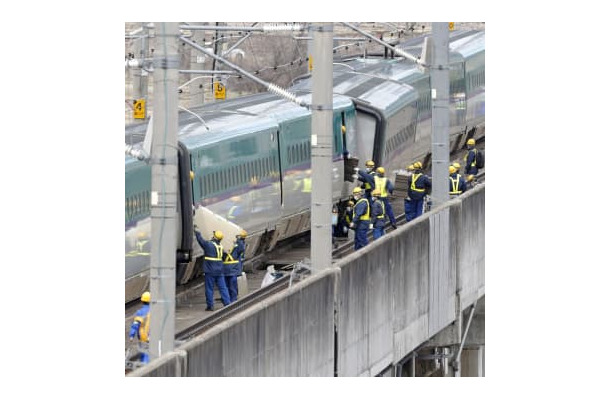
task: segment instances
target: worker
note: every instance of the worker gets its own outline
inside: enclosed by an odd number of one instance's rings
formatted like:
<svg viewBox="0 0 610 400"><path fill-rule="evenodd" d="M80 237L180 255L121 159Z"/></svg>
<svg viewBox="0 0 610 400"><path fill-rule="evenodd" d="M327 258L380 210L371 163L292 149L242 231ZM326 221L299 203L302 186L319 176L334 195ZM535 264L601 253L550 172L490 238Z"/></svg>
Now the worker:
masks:
<svg viewBox="0 0 610 400"><path fill-rule="evenodd" d="M475 139L469 138L467 142L468 153L464 156L465 166L465 171L464 171L466 175L475 175L478 173L478 169L476 165L476 156L477 150L475 147Z"/></svg>
<svg viewBox="0 0 610 400"><path fill-rule="evenodd" d="M241 202L241 196L232 196L230 199L231 204L228 210L226 215L227 215L226 219L234 223L237 223L237 220L242 217L243 209Z"/></svg>
<svg viewBox="0 0 610 400"><path fill-rule="evenodd" d="M230 303L230 299L223 273L223 260L222 262L223 248L221 241L224 236L222 232L217 230L213 232L212 240L204 240L199 230L195 230L196 238L198 242L203 249L204 253L204 258L203 267L205 287L206 307L205 311L213 311L214 303L214 284L218 287L222 302L225 306Z"/></svg>
<svg viewBox="0 0 610 400"><path fill-rule="evenodd" d="M413 201L410 198L408 193L408 189L411 185L414 168L413 164L411 164L406 167L407 172L406 177L407 177L406 181L407 193L405 199L404 198L405 218L406 218L412 214L413 205ZM408 218L407 221L409 221Z"/></svg>
<svg viewBox="0 0 610 400"><path fill-rule="evenodd" d="M343 208L340 203L337 208L337 223L333 225L333 243L336 243L335 238L347 238L349 230L349 225L351 221L352 213L354 202L350 200L346 204Z"/></svg>
<svg viewBox="0 0 610 400"><path fill-rule="evenodd" d="M385 176L385 168L380 166L376 171L377 173L374 177L375 189L380 189L380 194L378 197L384 204L385 213L389 218L392 227L396 230L396 220L393 211L392 207L389 200L389 194L392 194L394 190L394 186L390 179Z"/></svg>
<svg viewBox="0 0 610 400"><path fill-rule="evenodd" d="M355 229L355 251L367 245L368 241L367 234L369 229L370 219L370 206L369 201L365 198L363 198L362 187L355 187L352 192L353 196L356 201L353 213L352 221L350 224L350 228Z"/></svg>
<svg viewBox="0 0 610 400"><path fill-rule="evenodd" d="M406 215L407 222L416 218L423 213L424 200L427 190L431 190L431 182L428 176L425 175L422 170L423 167L421 162L418 161L413 164L413 173L410 184L408 188L408 196L410 200L410 213Z"/></svg>
<svg viewBox="0 0 610 400"><path fill-rule="evenodd" d="M458 174L456 169L453 165L449 165L449 191L450 197L455 197L461 194L467 190L466 182L462 176L462 175Z"/></svg>
<svg viewBox="0 0 610 400"><path fill-rule="evenodd" d="M358 178L362 183L361 187L364 191L364 196L369 202L369 207L371 203L370 197L371 199L371 193L375 186L375 179L374 181L375 173L375 164L373 160L368 160L365 164L365 171L358 170Z"/></svg>
<svg viewBox="0 0 610 400"><path fill-rule="evenodd" d="M373 204L372 206L371 217L373 232L373 239L375 240L379 238L384 235L385 225L385 221L387 217L385 210L385 204L381 198L380 199L381 192L379 188L375 188L372 193L372 200Z"/></svg>
<svg viewBox="0 0 610 400"><path fill-rule="evenodd" d="M245 240L247 236L247 232L243 229L236 235L236 239L233 248L230 253L223 253L223 261L225 281L229 292L230 302L236 302L238 295L238 286L237 279L242 274L245 251Z"/></svg>
<svg viewBox="0 0 610 400"><path fill-rule="evenodd" d="M131 326L129 337L130 342L133 342L134 337L137 337L139 341L138 347L140 354L140 362L145 364L149 362L149 356L148 349L150 330L150 302L151 296L149 291L145 291L141 296L142 307L138 309L134 316L134 320Z"/></svg>

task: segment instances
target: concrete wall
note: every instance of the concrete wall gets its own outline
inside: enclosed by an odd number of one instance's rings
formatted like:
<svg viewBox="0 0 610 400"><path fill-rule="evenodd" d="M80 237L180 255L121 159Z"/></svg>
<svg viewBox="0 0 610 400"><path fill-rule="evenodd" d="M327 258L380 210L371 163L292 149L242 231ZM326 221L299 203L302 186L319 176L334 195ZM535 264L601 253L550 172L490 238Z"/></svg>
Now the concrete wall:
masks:
<svg viewBox="0 0 610 400"><path fill-rule="evenodd" d="M461 312L485 294L484 270L485 264L485 188L483 184L438 209L387 234L384 240L375 242L336 263L333 268L310 277L287 291L276 295L183 345L180 352L170 353L135 372L134 376L333 376L336 350L337 375L342 376L374 376L396 363L440 330L453 322ZM440 240L443 230L449 230L449 244ZM335 326L337 333L335 349Z"/></svg>

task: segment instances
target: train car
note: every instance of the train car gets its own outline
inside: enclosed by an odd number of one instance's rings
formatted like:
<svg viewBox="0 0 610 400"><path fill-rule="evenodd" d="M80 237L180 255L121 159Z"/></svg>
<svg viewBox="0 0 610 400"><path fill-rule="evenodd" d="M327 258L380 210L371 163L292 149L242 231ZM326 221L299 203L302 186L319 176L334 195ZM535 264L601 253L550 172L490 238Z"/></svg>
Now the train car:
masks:
<svg viewBox="0 0 610 400"><path fill-rule="evenodd" d="M311 184L311 111L272 94L264 93L197 107L179 115L179 171L180 189L179 232L177 240L177 283L184 284L200 274L201 250L192 237L192 209L202 206L248 230L247 258L272 249L277 242L308 230ZM339 203L347 200L353 186L352 167L357 164L363 169L365 160L372 159L388 171L397 170L416 160L428 161L430 157L431 117L430 79L428 72L410 61L387 58L357 58L335 63L333 79L333 164L332 175L333 201ZM473 129L484 124L484 32L453 32L450 38L450 133L452 149L462 146L468 138L484 133L484 129ZM150 260L147 244L150 233L150 167L126 155L126 248L125 252L126 268L125 301L135 300L147 285ZM147 128L144 123L126 127L125 143L139 145ZM303 76L289 89L309 102L311 94L311 76ZM421 54L424 39L416 38L400 46L414 55ZM194 171L194 179L187 178Z"/></svg>

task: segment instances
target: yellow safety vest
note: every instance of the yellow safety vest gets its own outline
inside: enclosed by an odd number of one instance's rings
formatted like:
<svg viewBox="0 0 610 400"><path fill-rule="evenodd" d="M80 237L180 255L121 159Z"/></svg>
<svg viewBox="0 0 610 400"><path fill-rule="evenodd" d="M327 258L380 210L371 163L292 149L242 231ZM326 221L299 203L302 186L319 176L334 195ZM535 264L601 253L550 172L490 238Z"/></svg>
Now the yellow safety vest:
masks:
<svg viewBox="0 0 610 400"><path fill-rule="evenodd" d="M150 308L147 314L145 319L139 316L134 319L136 321L140 323L139 329L140 341L147 342L149 341L149 337L148 337L150 329Z"/></svg>
<svg viewBox="0 0 610 400"><path fill-rule="evenodd" d="M353 221L355 218L356 207L359 203L364 201L366 204L367 210L365 214L360 217L360 220L366 221L370 220L370 205L367 199L363 198L359 199L354 207L352 219Z"/></svg>
<svg viewBox="0 0 610 400"><path fill-rule="evenodd" d="M452 190L450 191L450 195L458 195L462 193L462 191L460 190L458 190L460 177L461 177L458 173L456 176L456 179L453 179L451 176L449 177L451 181L452 185Z"/></svg>
<svg viewBox="0 0 610 400"><path fill-rule="evenodd" d="M473 161L470 166L470 167L474 167L476 166L476 162L477 148L473 149L474 153L474 156ZM466 162L470 151L464 156L463 161Z"/></svg>
<svg viewBox="0 0 610 400"><path fill-rule="evenodd" d="M225 260L224 259L224 264L235 264L239 262L239 260L234 260L231 254L229 253L227 253L227 256Z"/></svg>
<svg viewBox="0 0 610 400"><path fill-rule="evenodd" d="M422 174L421 173L419 174L413 174L411 185L411 190L418 192L424 192L425 190L426 189L422 188L421 189L416 187L415 184L417 180Z"/></svg>
<svg viewBox="0 0 610 400"><path fill-rule="evenodd" d="M381 193L380 197L383 198L387 197L388 195L386 188L387 177L382 177L374 176L375 187L379 189L380 189Z"/></svg>
<svg viewBox="0 0 610 400"><path fill-rule="evenodd" d="M217 251L217 257L215 258L210 257L206 256L205 255L204 260L217 261L222 261L222 257L223 249L222 245L217 244L213 242L212 243L215 247Z"/></svg>
<svg viewBox="0 0 610 400"><path fill-rule="evenodd" d="M311 178L304 178L303 183L303 187L302 192L306 193L310 193L311 191L312 183Z"/></svg>

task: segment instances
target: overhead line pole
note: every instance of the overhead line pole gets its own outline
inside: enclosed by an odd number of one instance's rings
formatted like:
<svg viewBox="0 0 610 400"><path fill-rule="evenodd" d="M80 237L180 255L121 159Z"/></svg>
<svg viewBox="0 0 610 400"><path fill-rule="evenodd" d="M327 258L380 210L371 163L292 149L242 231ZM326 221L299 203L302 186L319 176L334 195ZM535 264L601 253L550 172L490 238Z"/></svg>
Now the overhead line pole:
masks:
<svg viewBox="0 0 610 400"><path fill-rule="evenodd" d="M333 54L332 49L333 39L333 23L324 23L312 25L313 37L313 87L311 108L312 112L311 151L312 184L311 201L311 249L312 271L319 271L331 267L332 259L331 219L332 213L332 128L333 100L332 96L333 80Z"/></svg>
<svg viewBox="0 0 610 400"><path fill-rule="evenodd" d="M180 57L178 53L178 23L155 23L155 30L154 85L153 130L151 166L152 170L151 185L151 263L150 279L151 306L149 351L152 359L174 350L175 324L176 228L178 179L177 158L178 104L178 71L180 64Z"/></svg>

